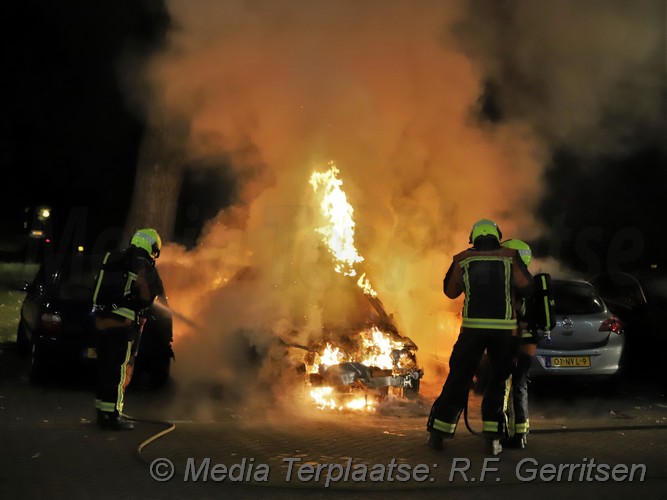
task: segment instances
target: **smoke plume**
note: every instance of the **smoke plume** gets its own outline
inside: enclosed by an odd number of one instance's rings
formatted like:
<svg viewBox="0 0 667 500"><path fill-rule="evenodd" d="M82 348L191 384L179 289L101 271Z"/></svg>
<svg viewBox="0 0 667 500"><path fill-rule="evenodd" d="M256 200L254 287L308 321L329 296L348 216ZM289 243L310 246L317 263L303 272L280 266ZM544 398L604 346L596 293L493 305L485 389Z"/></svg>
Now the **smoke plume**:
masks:
<svg viewBox="0 0 667 500"><path fill-rule="evenodd" d="M210 221L193 251L168 244L159 263L173 308L198 326L177 320L176 378L182 381L217 380L241 400L244 392L270 386L290 364L253 362L283 357L275 339L305 342L314 340L327 320L346 318L355 307L354 294L334 269L314 230L321 222L308 180L313 170L325 170L330 160L336 161L348 199L355 210L357 248L365 260L361 265L402 332L418 343L424 363L433 356L445 361L457 334L459 302L444 299L441 281L453 255L467 246L470 225L479 218L495 218L506 237L535 238L543 232L533 214L543 192L542 173L550 152L559 144L573 144L594 152L613 141L618 146L628 135L623 124L609 118L619 116L648 123L656 118L650 99L627 103L636 86L654 84L646 70L655 49L655 33L641 30L650 1L633 6L607 2L309 1L176 0L167 3L172 22L166 49L152 61L148 74L157 121L167 114L187 120L186 160L225 156L237 176L237 202ZM498 86L494 101L501 114L491 120L482 100L491 82ZM438 385L443 381L427 369L425 381Z"/></svg>

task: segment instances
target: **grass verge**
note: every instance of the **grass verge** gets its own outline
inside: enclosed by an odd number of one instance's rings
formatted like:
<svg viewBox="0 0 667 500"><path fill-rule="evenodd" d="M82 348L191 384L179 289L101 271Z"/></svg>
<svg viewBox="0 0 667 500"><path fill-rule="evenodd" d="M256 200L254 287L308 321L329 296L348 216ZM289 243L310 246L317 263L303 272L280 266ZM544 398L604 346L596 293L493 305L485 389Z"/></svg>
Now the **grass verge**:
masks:
<svg viewBox="0 0 667 500"><path fill-rule="evenodd" d="M33 278L38 268L38 264L32 264L9 262L0 262L0 343L14 342L16 338L16 331L19 319L21 305L26 294L19 290L21 283L30 282Z"/></svg>

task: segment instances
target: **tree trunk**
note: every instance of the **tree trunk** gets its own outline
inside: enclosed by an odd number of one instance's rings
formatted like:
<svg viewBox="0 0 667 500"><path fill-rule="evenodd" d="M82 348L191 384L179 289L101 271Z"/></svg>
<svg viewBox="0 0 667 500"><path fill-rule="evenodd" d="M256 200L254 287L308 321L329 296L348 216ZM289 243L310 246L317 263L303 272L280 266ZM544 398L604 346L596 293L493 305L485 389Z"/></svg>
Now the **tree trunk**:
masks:
<svg viewBox="0 0 667 500"><path fill-rule="evenodd" d="M163 123L149 131L144 141L137 166L133 196L125 227L125 238L127 242L136 229L148 227L156 229L164 242L172 240L178 201L182 181L185 159L183 146L186 128L183 124L165 124L163 119Z"/></svg>

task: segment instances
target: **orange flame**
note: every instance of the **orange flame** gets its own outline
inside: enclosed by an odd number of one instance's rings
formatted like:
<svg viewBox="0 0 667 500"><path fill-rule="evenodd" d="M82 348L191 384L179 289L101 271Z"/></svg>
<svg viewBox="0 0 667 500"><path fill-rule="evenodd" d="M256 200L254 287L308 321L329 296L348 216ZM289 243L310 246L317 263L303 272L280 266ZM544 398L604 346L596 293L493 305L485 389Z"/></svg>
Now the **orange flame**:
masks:
<svg viewBox="0 0 667 500"><path fill-rule="evenodd" d="M368 366L374 366L383 369L391 369L393 366L392 351L397 349L399 350L403 348L403 343L393 341L388 335L381 331L376 327L372 327L372 329L362 333L363 344L366 356L361 362Z"/></svg>
<svg viewBox="0 0 667 500"><path fill-rule="evenodd" d="M338 177L339 171L334 162L329 162L329 169L325 172L314 172L311 176L309 181L316 193L321 192L322 196L320 207L322 214L329 224L315 229L323 236L323 240L333 257L336 272L353 277L357 275L355 264L361 263L364 259L358 252L354 243L355 222L353 218L354 210L347 200L347 196L341 187L343 183ZM377 295L364 273L356 283L365 293L374 297Z"/></svg>
<svg viewBox="0 0 667 500"><path fill-rule="evenodd" d="M347 409L352 410L365 410L370 411L374 410L372 403L362 396L356 397L344 403L338 403L332 396L334 389L328 386L316 388L310 391L311 398L314 400L319 409L329 409L333 410L337 409L340 411Z"/></svg>
<svg viewBox="0 0 667 500"><path fill-rule="evenodd" d="M365 260L358 252L354 243L355 222L353 218L354 210L347 200L347 196L341 187L343 183L338 177L339 171L334 162L329 162L329 169L324 172L313 172L309 181L316 194L321 194L320 210L328 225L316 228L333 258L336 272L352 277L357 275L356 265ZM316 374L321 366L328 367L348 361L357 362L383 369L391 369L393 365L391 354L393 349L402 349L402 345L391 340L391 338L374 326L371 330L359 333L362 339L362 347L358 353L344 353L337 347L327 343L323 352L319 354L318 359L308 371ZM332 409L373 410L373 401L364 396L356 397L344 403L337 403L333 387L318 387L310 392L311 397L320 409ZM363 272L356 283L366 295L373 297L378 295Z"/></svg>

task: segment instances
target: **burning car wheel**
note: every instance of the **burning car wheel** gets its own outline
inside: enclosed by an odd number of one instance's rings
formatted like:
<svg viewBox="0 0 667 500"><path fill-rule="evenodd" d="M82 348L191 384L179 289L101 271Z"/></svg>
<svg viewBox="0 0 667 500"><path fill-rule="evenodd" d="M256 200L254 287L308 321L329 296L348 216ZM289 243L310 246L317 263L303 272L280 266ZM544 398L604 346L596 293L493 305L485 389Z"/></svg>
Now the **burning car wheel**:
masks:
<svg viewBox="0 0 667 500"><path fill-rule="evenodd" d="M412 378L410 382L411 386L405 387L403 392L405 397L412 400L417 399L419 394L420 384L420 378Z"/></svg>

